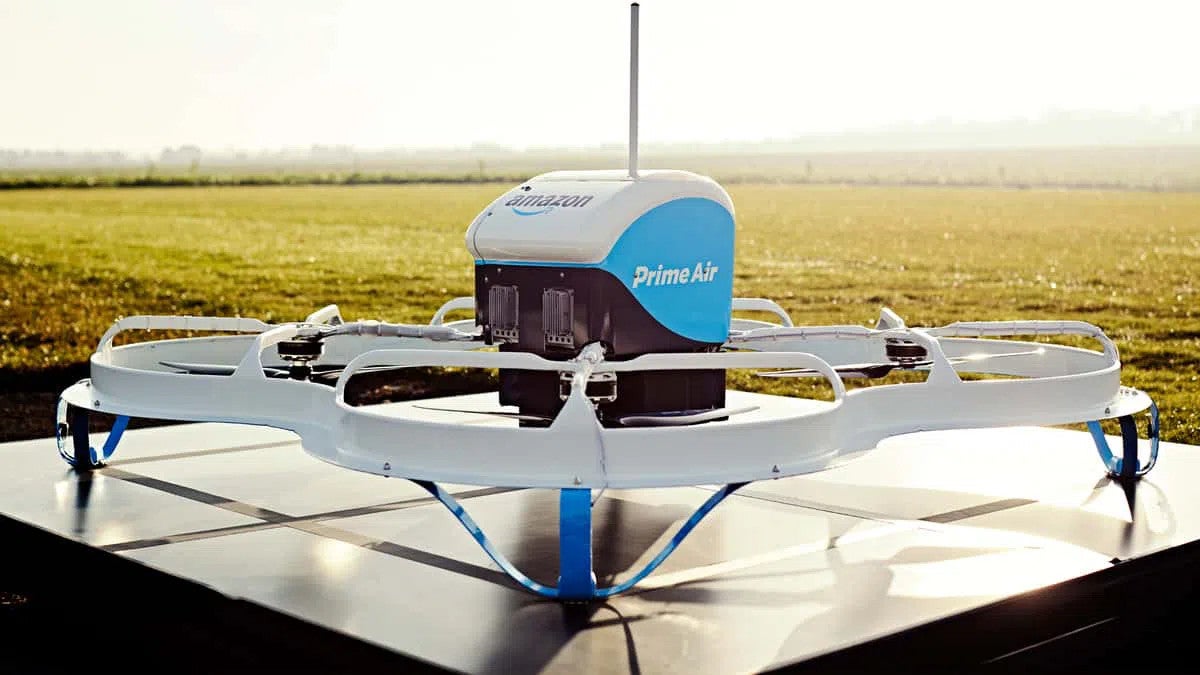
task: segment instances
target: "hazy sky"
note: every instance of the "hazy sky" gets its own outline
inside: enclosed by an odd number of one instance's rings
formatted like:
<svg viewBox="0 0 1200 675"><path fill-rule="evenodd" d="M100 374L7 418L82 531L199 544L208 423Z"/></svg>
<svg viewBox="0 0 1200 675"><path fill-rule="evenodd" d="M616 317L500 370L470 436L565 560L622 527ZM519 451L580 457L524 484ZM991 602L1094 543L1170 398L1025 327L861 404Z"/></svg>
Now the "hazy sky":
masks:
<svg viewBox="0 0 1200 675"><path fill-rule="evenodd" d="M117 149L142 153L189 142L210 149L304 147L314 143L352 145L363 148L461 145L485 140L514 146L622 144L626 135L628 10L626 1L446 1L402 2L259 0L252 2L0 0L0 148ZM708 141L780 138L938 117L981 121L1040 114L1050 109L1165 110L1200 104L1199 2L923 2L789 2L645 0L642 4L642 140L647 141Z"/></svg>

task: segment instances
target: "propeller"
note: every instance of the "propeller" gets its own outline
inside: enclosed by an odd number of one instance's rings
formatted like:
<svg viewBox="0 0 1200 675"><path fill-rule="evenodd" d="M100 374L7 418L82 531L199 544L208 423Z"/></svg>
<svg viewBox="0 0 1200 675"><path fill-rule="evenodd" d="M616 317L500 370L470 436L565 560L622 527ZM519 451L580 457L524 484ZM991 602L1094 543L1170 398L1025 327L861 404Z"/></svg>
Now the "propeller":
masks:
<svg viewBox="0 0 1200 675"><path fill-rule="evenodd" d="M884 377L895 369L910 370L932 366L932 360L879 363L847 364L833 367L842 379L861 378L874 379ZM992 354L978 354L949 358L948 361L953 365L968 363L975 363L992 359L1036 355L1044 353L1043 349L1038 348L1026 351ZM758 377L777 378L800 377L824 377L820 372L812 369L795 369L794 370L768 371L756 373Z"/></svg>
<svg viewBox="0 0 1200 675"><path fill-rule="evenodd" d="M323 384L333 385L345 369L346 365L338 365L331 364L323 365L313 366L313 371L309 378L311 380ZM375 373L392 370L401 370L407 368L407 366L385 365L370 366L359 369L355 374L362 374Z"/></svg>
<svg viewBox="0 0 1200 675"><path fill-rule="evenodd" d="M552 422L554 418L546 416L508 411L475 410L467 409L444 408L414 404L413 407L425 410L444 412L489 415L524 421Z"/></svg>
<svg viewBox="0 0 1200 675"><path fill-rule="evenodd" d="M158 364L190 374L227 376L231 375L236 371L237 365L181 362L169 361L160 361ZM264 371L268 376L279 377L288 377L288 369L279 367L264 366Z"/></svg>
<svg viewBox="0 0 1200 675"><path fill-rule="evenodd" d="M914 369L918 367L932 365L932 360L910 362L905 364L891 363L878 363L848 364L834 367L834 369L842 379L863 378L871 379L884 377L894 369ZM777 378L816 377L825 377L819 371L811 369L795 369L794 370L772 371L755 373L758 377Z"/></svg>
<svg viewBox="0 0 1200 675"><path fill-rule="evenodd" d="M747 406L738 408L723 408L700 410L673 411L627 415L616 419L622 426L686 426L720 419L757 410L760 406Z"/></svg>
<svg viewBox="0 0 1200 675"><path fill-rule="evenodd" d="M725 418L757 410L760 406L747 406L739 408L726 408L674 411L628 415L617 418L617 422L623 426L636 427L670 426L686 426ZM554 417L508 411L446 408L413 404L413 407L431 411L489 415L524 421L553 422Z"/></svg>
<svg viewBox="0 0 1200 675"><path fill-rule="evenodd" d="M199 363L168 361L159 361L160 365L182 371L187 374L228 376L234 374L237 365ZM311 372L308 379L323 384L332 384L345 369L346 365L338 364L311 365ZM289 368L277 366L263 366L264 373L269 377L284 378L290 377ZM370 373L405 368L402 366L379 365L363 368L357 372L361 373Z"/></svg>

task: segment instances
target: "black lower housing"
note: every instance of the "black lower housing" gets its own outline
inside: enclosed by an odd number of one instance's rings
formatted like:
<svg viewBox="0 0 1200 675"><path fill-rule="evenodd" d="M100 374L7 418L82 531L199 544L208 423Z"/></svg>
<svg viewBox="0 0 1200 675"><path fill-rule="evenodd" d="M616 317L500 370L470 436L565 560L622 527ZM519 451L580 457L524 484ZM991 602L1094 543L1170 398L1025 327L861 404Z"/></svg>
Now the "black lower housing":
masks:
<svg viewBox="0 0 1200 675"><path fill-rule="evenodd" d="M647 371L632 373L619 373L616 388L617 396L614 401L600 403L597 408L599 419L604 426L621 426L620 419L624 416L683 411L700 411L724 407L725 393L725 370L691 370L687 371ZM500 404L519 406L521 414L553 418L564 404L560 396L559 374L555 372L502 369L500 373ZM546 424L528 420L523 423L529 426L538 426Z"/></svg>
<svg viewBox="0 0 1200 675"><path fill-rule="evenodd" d="M499 345L502 351L530 352L555 361L573 359L587 343L603 343L608 360L627 360L648 353L716 352L722 345L684 338L665 327L644 308L621 281L603 269L483 264L476 266L476 315L486 343ZM605 426L617 426L623 416L685 411L703 411L725 406L725 371L715 370L649 371L617 374L615 401L598 403L598 417ZM561 408L560 376L557 372L500 369L500 404L517 406L523 415L553 418Z"/></svg>

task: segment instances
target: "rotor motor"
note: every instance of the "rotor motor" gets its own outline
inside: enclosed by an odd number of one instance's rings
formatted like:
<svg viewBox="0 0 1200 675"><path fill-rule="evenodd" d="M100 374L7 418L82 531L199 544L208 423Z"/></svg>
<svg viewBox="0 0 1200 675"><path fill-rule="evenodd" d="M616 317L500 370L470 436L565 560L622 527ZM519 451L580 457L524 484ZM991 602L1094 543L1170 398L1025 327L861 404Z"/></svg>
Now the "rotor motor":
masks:
<svg viewBox="0 0 1200 675"><path fill-rule="evenodd" d="M307 380L312 374L312 362L320 358L323 353L323 341L318 337L298 337L281 341L277 345L277 355L288 364L288 372L289 378L297 380Z"/></svg>

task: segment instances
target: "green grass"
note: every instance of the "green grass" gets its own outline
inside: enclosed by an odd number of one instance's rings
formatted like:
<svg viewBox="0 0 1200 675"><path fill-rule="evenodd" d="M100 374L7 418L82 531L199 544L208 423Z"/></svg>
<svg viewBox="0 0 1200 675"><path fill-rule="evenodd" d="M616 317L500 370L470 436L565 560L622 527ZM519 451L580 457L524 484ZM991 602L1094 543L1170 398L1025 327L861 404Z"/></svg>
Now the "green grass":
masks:
<svg viewBox="0 0 1200 675"><path fill-rule="evenodd" d="M933 325L968 319L1080 319L1100 325L1121 347L1125 383L1149 391L1162 407L1164 439L1200 444L1200 194L1180 193L752 185L735 185L730 190L738 210L736 295L774 297L801 323L872 323L882 305L891 306L912 325ZM51 374L83 364L103 332L118 316L142 313L237 314L281 321L298 319L325 303L337 302L347 317L423 322L445 298L472 293L471 259L463 244L464 229L478 211L505 188L500 185L226 187L0 191L0 384L28 390ZM15 424L10 404L1 423Z"/></svg>

